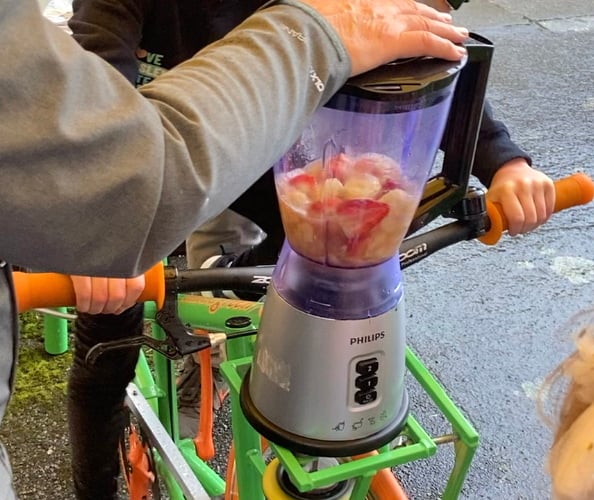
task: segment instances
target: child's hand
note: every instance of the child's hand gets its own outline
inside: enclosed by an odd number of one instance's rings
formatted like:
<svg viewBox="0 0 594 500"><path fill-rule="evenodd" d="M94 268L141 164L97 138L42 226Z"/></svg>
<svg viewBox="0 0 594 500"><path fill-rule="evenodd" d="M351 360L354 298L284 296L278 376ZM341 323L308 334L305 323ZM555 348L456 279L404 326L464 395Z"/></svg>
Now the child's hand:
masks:
<svg viewBox="0 0 594 500"><path fill-rule="evenodd" d="M76 306L78 311L91 314L119 314L134 305L144 289L145 285L145 278L143 274L137 277L125 279L76 276L71 276L76 296Z"/></svg>
<svg viewBox="0 0 594 500"><path fill-rule="evenodd" d="M553 181L546 175L530 167L523 158L517 158L508 162L497 171L493 178L487 193L487 200L501 205L508 223L508 233L512 236L533 230L548 220L554 210L555 200L555 191Z"/></svg>

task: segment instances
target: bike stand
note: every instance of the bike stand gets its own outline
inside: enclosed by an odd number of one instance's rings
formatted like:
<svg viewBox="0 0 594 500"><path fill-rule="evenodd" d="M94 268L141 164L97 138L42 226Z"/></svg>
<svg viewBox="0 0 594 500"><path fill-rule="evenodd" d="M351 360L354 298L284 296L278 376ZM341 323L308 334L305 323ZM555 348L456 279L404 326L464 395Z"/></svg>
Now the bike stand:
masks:
<svg viewBox="0 0 594 500"><path fill-rule="evenodd" d="M370 454L340 463L334 466L313 472L306 472L303 467L303 456L295 454L286 448L270 443L276 457L296 488L301 492L328 487L346 479L357 479L350 500L364 500L374 474L379 470L430 457L436 453L438 445L453 442L455 455L452 470L441 498L445 500L453 500L458 498L479 441L478 433L448 396L444 389L411 349L407 347L406 358L407 369L416 380L452 427L452 435L433 437L421 426L414 416L414 401L402 433L390 444L378 450L378 454ZM243 416L239 401L239 395L243 378L252 362L251 356L222 363L220 369L230 386L237 480L241 497L253 500L264 500L261 483L253 480L254 472L263 478L267 465L261 451L261 438ZM242 477L242 471L249 471L246 477Z"/></svg>

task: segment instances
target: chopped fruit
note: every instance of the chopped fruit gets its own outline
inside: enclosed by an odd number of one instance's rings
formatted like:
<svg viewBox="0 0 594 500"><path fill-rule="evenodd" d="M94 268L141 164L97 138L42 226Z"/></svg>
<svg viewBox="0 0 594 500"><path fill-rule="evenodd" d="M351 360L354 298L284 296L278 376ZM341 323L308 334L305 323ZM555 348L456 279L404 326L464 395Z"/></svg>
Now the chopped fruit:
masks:
<svg viewBox="0 0 594 500"><path fill-rule="evenodd" d="M353 173L367 173L372 175L382 181L386 179L400 174L400 169L396 162L393 159L381 154L373 153L368 153L357 157L353 164L352 169Z"/></svg>
<svg viewBox="0 0 594 500"><path fill-rule="evenodd" d="M362 173L358 174L355 174L344 181L344 198L375 198L382 188L382 184L377 178L370 174Z"/></svg>
<svg viewBox="0 0 594 500"><path fill-rule="evenodd" d="M343 198L344 185L336 178L329 178L324 180L322 191L322 196L324 199L335 198Z"/></svg>
<svg viewBox="0 0 594 500"><path fill-rule="evenodd" d="M326 160L324 168L328 178L335 178L343 182L353 170L352 166L353 162L353 158L343 153L341 153Z"/></svg>
<svg viewBox="0 0 594 500"><path fill-rule="evenodd" d="M359 267L377 264L395 255L409 225L417 205L419 193L406 191L412 187L394 160L383 155L370 153L355 157L342 153L322 162L319 158L306 166L276 176L276 181L283 224L290 244L295 251L318 262L344 267Z"/></svg>
<svg viewBox="0 0 594 500"><path fill-rule="evenodd" d="M298 189L312 189L316 187L317 183L316 178L312 175L304 173L300 173L293 176L289 180L289 184L294 187Z"/></svg>
<svg viewBox="0 0 594 500"><path fill-rule="evenodd" d="M312 202L309 207L311 214L317 214L331 216L336 212L336 209L344 202L340 198L334 197L326 198Z"/></svg>
<svg viewBox="0 0 594 500"><path fill-rule="evenodd" d="M369 199L351 199L343 202L337 207L336 212L337 216L336 221L343 231L347 238L351 239L356 238L361 239L367 237L370 233L391 210L388 204Z"/></svg>

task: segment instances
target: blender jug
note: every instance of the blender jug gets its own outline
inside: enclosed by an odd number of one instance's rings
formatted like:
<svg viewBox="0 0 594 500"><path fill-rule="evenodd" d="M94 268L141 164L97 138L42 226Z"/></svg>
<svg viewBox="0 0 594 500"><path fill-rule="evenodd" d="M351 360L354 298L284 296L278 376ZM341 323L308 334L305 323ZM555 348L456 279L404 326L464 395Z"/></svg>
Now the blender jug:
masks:
<svg viewBox="0 0 594 500"><path fill-rule="evenodd" d="M455 63L429 58L393 62L349 81L315 116L300 138L274 167L276 186L286 239L268 290L252 365L242 384L240 400L246 418L265 437L292 450L318 456L347 456L375 449L393 439L401 430L408 414L408 397L404 386L405 342L402 282L398 250L412 220L440 144L458 75L466 61Z"/></svg>

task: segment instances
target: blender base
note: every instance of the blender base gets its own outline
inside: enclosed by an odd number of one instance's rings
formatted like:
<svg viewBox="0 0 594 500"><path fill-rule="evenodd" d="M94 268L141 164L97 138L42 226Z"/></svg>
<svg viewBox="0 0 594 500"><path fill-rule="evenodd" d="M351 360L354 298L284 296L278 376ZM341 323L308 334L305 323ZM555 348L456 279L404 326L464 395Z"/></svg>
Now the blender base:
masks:
<svg viewBox="0 0 594 500"><path fill-rule="evenodd" d="M320 440L306 437L289 432L281 428L266 418L255 406L249 392L250 368L245 375L240 390L240 405L247 420L262 436L274 443L284 447L291 451L305 454L310 456L331 457L346 457L366 453L377 449L385 445L397 437L405 426L409 411L409 400L407 391L404 389L400 408L393 421L381 431L359 439L338 441Z"/></svg>

